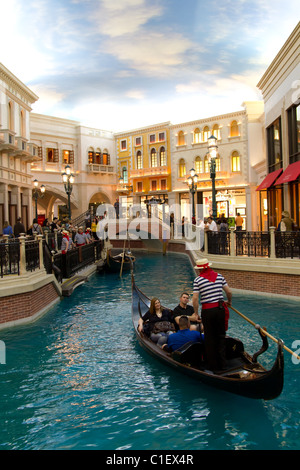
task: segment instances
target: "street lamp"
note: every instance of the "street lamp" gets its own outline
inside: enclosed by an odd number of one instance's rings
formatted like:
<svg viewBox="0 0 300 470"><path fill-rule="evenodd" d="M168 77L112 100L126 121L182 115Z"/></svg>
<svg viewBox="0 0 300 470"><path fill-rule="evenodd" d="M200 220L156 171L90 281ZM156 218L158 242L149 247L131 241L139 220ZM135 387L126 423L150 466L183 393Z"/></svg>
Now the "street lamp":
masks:
<svg viewBox="0 0 300 470"><path fill-rule="evenodd" d="M187 180L188 186L189 184L189 189L192 195L192 215L193 221L195 218L195 206L194 195L197 190L198 176L195 172L194 168L193 167L190 171L190 175Z"/></svg>
<svg viewBox="0 0 300 470"><path fill-rule="evenodd" d="M217 216L217 212L216 195L215 187L216 167L216 160L218 149L218 147L216 143L217 142L217 138L213 135L211 135L208 139L208 153L210 165L210 177L212 181L212 214L213 220L216 220Z"/></svg>
<svg viewBox="0 0 300 470"><path fill-rule="evenodd" d="M74 176L71 172L71 169L69 165L66 165L65 170L66 171L62 173L62 177L65 191L68 197L68 212L69 220L71 220L71 208L70 197L72 193L73 186L74 180Z"/></svg>
<svg viewBox="0 0 300 470"><path fill-rule="evenodd" d="M42 186L39 188L38 187L39 182L38 181L36 178L33 182L33 186L34 186L32 195L35 200L35 216L36 220L38 216L37 213L37 202L39 198L43 198L45 193L45 189L46 189L44 185L40 185Z"/></svg>

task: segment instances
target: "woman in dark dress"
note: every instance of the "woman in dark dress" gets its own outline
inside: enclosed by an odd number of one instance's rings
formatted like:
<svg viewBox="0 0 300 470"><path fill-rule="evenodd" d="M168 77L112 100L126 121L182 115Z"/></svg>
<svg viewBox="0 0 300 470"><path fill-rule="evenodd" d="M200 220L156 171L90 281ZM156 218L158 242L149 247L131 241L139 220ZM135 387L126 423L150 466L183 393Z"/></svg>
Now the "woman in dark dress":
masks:
<svg viewBox="0 0 300 470"><path fill-rule="evenodd" d="M167 309L163 309L159 299L153 298L151 302L149 310L139 319L138 329L141 333L142 331L149 336L151 340L161 346L166 343L169 335L175 332L175 328L174 324L172 311ZM168 328L169 327L166 331L158 331L158 322L169 322Z"/></svg>

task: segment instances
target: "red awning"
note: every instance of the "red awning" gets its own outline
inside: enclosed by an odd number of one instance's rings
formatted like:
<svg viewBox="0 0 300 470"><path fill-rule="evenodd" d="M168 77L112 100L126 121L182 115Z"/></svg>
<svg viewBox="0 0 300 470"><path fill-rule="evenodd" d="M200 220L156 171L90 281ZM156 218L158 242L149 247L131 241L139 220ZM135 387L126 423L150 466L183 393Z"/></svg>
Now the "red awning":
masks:
<svg viewBox="0 0 300 470"><path fill-rule="evenodd" d="M269 188L273 184L277 177L281 174L282 170L283 169L278 169L273 172L269 173L262 182L256 189L258 191L263 190ZM276 183L277 185L277 182Z"/></svg>
<svg viewBox="0 0 300 470"><path fill-rule="evenodd" d="M290 164L283 173L280 177L276 182L276 185L289 182L294 181L297 179L300 174L300 161L297 161L297 162Z"/></svg>

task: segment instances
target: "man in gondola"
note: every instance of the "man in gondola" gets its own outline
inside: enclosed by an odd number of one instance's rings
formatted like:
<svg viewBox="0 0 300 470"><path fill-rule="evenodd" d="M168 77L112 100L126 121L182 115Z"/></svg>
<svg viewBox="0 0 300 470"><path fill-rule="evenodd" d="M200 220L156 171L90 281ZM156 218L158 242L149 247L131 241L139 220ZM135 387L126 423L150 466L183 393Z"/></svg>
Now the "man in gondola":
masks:
<svg viewBox="0 0 300 470"><path fill-rule="evenodd" d="M193 306L189 304L189 295L187 292L183 292L180 297L179 302L179 304L177 305L173 311L176 329L178 330L179 321L182 315L188 316L191 323L190 325L190 329L193 330L199 330L199 325L200 327L201 321L199 315L194 313L194 308Z"/></svg>
<svg viewBox="0 0 300 470"><path fill-rule="evenodd" d="M224 277L210 268L211 264L206 258L198 260L195 269L200 271L198 276L194 279L193 290L193 306L196 314L198 314L199 304L199 296L201 299L201 318L203 323L205 336L205 351L209 369L215 372L226 369L225 344L226 318L228 310L228 306L231 305L232 293ZM227 297L227 302L224 302L223 289Z"/></svg>
<svg viewBox="0 0 300 470"><path fill-rule="evenodd" d="M174 351L178 349L185 344L191 341L203 343L204 341L204 335L198 331L192 330L190 328L190 320L188 316L182 315L179 319L179 331L169 336L167 342L167 347L170 351ZM165 344L162 348L165 349Z"/></svg>

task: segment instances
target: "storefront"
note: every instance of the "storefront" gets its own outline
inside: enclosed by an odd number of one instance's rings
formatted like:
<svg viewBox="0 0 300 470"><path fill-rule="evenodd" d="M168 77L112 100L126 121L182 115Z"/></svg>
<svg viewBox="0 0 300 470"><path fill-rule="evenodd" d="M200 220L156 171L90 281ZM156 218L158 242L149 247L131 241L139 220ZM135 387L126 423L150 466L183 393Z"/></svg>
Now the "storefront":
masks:
<svg viewBox="0 0 300 470"><path fill-rule="evenodd" d="M277 227L281 219L281 215L283 208L283 197L282 184L278 183L281 177L282 171L282 167L268 174L262 182L256 189L259 193L259 226L260 230L264 231L268 231L271 226Z"/></svg>

